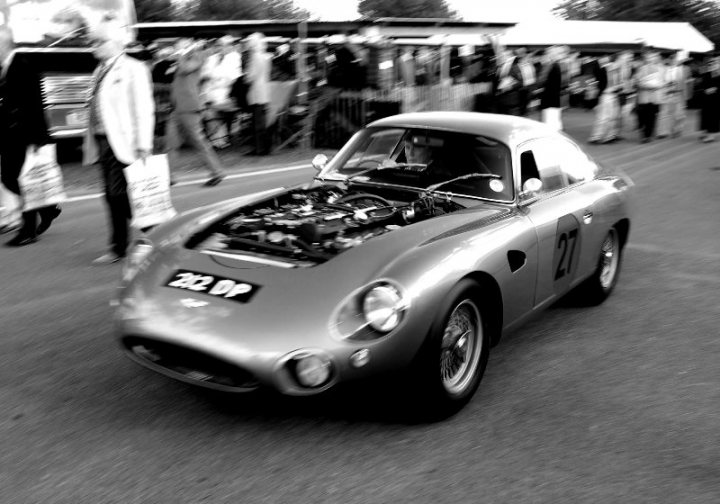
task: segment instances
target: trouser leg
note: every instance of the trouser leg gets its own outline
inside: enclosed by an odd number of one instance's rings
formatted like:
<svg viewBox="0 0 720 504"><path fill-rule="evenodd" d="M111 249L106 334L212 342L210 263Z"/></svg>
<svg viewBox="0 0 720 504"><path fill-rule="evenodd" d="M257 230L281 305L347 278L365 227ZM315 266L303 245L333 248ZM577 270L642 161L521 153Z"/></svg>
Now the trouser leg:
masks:
<svg viewBox="0 0 720 504"><path fill-rule="evenodd" d="M189 113L187 114L179 114L178 117L190 145L199 152L212 177L222 175L223 169L219 158L203 133L202 120L199 114Z"/></svg>
<svg viewBox="0 0 720 504"><path fill-rule="evenodd" d="M261 155L265 155L269 153L269 148L267 136L266 120L267 108L266 104L256 104L252 106L253 120L254 145L256 154Z"/></svg>
<svg viewBox="0 0 720 504"><path fill-rule="evenodd" d="M656 125L659 107L658 108L658 104L650 103L648 108L646 125L645 132L645 138L651 138L655 132Z"/></svg>
<svg viewBox="0 0 720 504"><path fill-rule="evenodd" d="M108 208L110 225L110 250L118 256L125 256L129 240L129 225L132 214L127 192L127 183L123 170L126 166L116 158L105 137L97 137L100 151L100 161L105 187L105 197Z"/></svg>

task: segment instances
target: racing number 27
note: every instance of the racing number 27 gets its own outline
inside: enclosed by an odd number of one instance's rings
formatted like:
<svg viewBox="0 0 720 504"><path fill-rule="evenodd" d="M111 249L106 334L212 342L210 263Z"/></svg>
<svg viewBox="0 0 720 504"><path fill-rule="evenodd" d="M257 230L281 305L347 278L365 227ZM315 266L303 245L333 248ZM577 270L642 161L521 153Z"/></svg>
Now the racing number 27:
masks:
<svg viewBox="0 0 720 504"><path fill-rule="evenodd" d="M577 236L577 228L569 230L566 234L565 232L561 233L558 240L557 247L560 251L560 259L558 262L554 278L556 281L571 273L572 263L574 254Z"/></svg>

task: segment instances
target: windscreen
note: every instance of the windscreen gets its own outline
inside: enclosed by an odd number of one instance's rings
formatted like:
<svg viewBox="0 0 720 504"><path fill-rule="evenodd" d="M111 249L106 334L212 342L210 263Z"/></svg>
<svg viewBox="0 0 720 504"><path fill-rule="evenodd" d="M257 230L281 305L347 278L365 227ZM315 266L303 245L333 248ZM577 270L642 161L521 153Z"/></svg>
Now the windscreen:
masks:
<svg viewBox="0 0 720 504"><path fill-rule="evenodd" d="M338 175L357 182L382 183L434 190L466 196L510 202L514 197L510 149L503 143L487 137L458 132L417 128L394 127L390 128L368 128L355 135L333 160L326 175L331 179Z"/></svg>

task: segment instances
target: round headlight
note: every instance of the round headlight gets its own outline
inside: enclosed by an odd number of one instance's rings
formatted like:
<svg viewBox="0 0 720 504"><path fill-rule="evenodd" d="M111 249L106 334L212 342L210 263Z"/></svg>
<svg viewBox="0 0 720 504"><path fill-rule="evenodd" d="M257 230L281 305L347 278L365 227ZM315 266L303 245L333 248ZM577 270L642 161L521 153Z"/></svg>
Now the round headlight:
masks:
<svg viewBox="0 0 720 504"><path fill-rule="evenodd" d="M363 313L368 324L374 329L380 332L389 332L396 328L400 323L405 306L401 294L395 288L390 285L379 285L368 291L363 300Z"/></svg>
<svg viewBox="0 0 720 504"><path fill-rule="evenodd" d="M308 356L297 357L295 365L295 373L299 384L305 387L318 387L324 384L329 380L331 373L331 364L328 359L317 355L306 355Z"/></svg>

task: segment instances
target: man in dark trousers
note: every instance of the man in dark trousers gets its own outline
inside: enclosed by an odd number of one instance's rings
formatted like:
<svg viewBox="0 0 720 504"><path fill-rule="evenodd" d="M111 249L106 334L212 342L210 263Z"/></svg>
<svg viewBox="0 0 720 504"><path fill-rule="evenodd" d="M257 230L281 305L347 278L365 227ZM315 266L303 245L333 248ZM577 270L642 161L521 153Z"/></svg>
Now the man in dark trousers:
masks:
<svg viewBox="0 0 720 504"><path fill-rule="evenodd" d="M50 142L44 111L39 79L36 73L19 57L15 56L12 32L4 27L0 27L0 114L0 172L2 183L10 192L22 196L18 181L26 156L28 148L34 149ZM16 236L5 244L14 247L27 245L37 241L37 236L47 230L52 222L60 213L60 208L55 205L34 210L23 212L21 228ZM38 214L41 220L38 225Z"/></svg>
<svg viewBox="0 0 720 504"><path fill-rule="evenodd" d="M125 256L129 242L131 211L124 168L137 161L144 160L152 153L155 109L150 70L147 64L124 53L126 31L114 20L107 20L92 33L94 55L101 62L95 71L88 108L89 119L84 144L84 164L99 164L103 178L110 225L110 250L93 261L97 265L116 263Z"/></svg>
<svg viewBox="0 0 720 504"><path fill-rule="evenodd" d="M562 77L562 70L560 62L563 56L562 49L558 47L554 46L546 49L546 66L543 71L544 77L542 80L542 89L540 101L541 118L543 122L560 131L563 129L561 99L563 78Z"/></svg>

